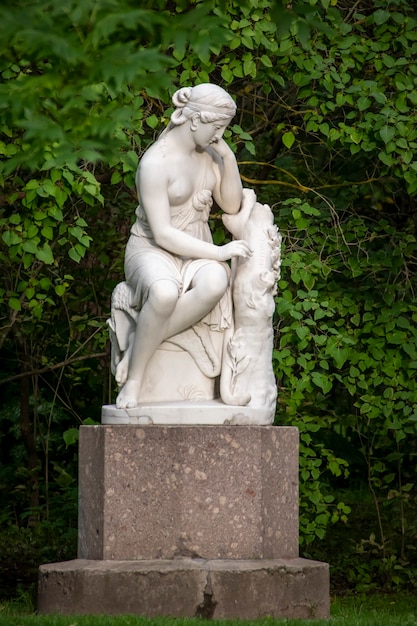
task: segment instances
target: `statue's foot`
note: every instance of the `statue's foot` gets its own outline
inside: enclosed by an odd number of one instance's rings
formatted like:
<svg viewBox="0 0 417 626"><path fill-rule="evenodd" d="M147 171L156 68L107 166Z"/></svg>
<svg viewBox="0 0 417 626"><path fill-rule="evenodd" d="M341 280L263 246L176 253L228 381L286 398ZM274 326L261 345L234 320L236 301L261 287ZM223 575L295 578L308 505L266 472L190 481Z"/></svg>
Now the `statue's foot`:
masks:
<svg viewBox="0 0 417 626"><path fill-rule="evenodd" d="M116 408L128 409L137 407L139 403L140 383L137 381L128 379L121 390L117 397L116 402Z"/></svg>
<svg viewBox="0 0 417 626"><path fill-rule="evenodd" d="M119 386L124 385L128 379L129 361L125 354L121 361L119 363L116 368L115 379Z"/></svg>

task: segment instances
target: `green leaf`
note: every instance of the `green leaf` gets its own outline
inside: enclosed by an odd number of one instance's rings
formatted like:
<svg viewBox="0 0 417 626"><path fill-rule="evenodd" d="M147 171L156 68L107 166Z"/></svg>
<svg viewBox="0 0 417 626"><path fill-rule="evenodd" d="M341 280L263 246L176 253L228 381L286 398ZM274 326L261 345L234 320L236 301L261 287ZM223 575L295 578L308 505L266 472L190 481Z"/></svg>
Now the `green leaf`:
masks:
<svg viewBox="0 0 417 626"><path fill-rule="evenodd" d="M28 181L24 188L24 190L30 190L37 189L39 186L39 181L35 179L33 179Z"/></svg>
<svg viewBox="0 0 417 626"><path fill-rule="evenodd" d="M47 276L43 276L39 282L40 287L46 292L48 291L51 285L51 281Z"/></svg>
<svg viewBox="0 0 417 626"><path fill-rule="evenodd" d="M36 251L36 257L41 261L46 264L52 264L54 261L54 257L51 248L47 242L43 246Z"/></svg>
<svg viewBox="0 0 417 626"><path fill-rule="evenodd" d="M159 125L159 121L158 117L154 114L146 118L145 122L150 128L154 129Z"/></svg>
<svg viewBox="0 0 417 626"><path fill-rule="evenodd" d="M41 233L46 239L51 240L53 239L54 233L53 229L49 226L44 226L41 231Z"/></svg>
<svg viewBox="0 0 417 626"><path fill-rule="evenodd" d="M16 311L21 311L21 303L19 299L14 297L10 297L8 301L9 307Z"/></svg>
<svg viewBox="0 0 417 626"><path fill-rule="evenodd" d="M12 214L9 219L9 222L14 225L16 225L20 224L21 220L21 218L19 214Z"/></svg>
<svg viewBox="0 0 417 626"><path fill-rule="evenodd" d="M82 258L81 256L73 246L68 252L69 257L74 261L78 263L81 259Z"/></svg>
<svg viewBox="0 0 417 626"><path fill-rule="evenodd" d="M382 151L378 153L378 155L379 159L386 165L390 167L395 163L395 160L391 154L387 154L387 153Z"/></svg>
<svg viewBox="0 0 417 626"><path fill-rule="evenodd" d="M269 56L268 56L264 54L264 55L261 56L261 61L264 66L269 68L273 67L273 64Z"/></svg>
<svg viewBox="0 0 417 626"><path fill-rule="evenodd" d="M112 173L111 180L111 184L113 185L117 184L122 180L122 176L120 172L119 171L115 171Z"/></svg>
<svg viewBox="0 0 417 626"><path fill-rule="evenodd" d="M304 326L297 326L295 330L298 337L302 340L307 337L310 333L310 331L308 327Z"/></svg>
<svg viewBox="0 0 417 626"><path fill-rule="evenodd" d="M325 395L332 389L333 384L328 375L327 374L323 374L319 372L312 372L311 376L313 383L321 389Z"/></svg>
<svg viewBox="0 0 417 626"><path fill-rule="evenodd" d="M7 230L2 233L2 238L6 245L10 247L19 244L21 241L21 237L15 232L11 230Z"/></svg>
<svg viewBox="0 0 417 626"><path fill-rule="evenodd" d="M395 130L392 126L385 125L380 129L379 133L381 137L385 144L388 144L393 138L395 134Z"/></svg>
<svg viewBox="0 0 417 626"><path fill-rule="evenodd" d="M226 84L230 84L233 80L234 79L234 75L230 67L224 66L223 65L221 72L222 79L224 80Z"/></svg>
<svg viewBox="0 0 417 626"><path fill-rule="evenodd" d="M66 291L66 286L62 284L55 286L55 291L57 295L61 297Z"/></svg>
<svg viewBox="0 0 417 626"><path fill-rule="evenodd" d="M314 287L316 280L315 276L310 272L306 270L301 270L300 273L301 278L303 283L306 288L306 289L310 290Z"/></svg>
<svg viewBox="0 0 417 626"><path fill-rule="evenodd" d="M414 345L410 343L405 343L402 345L402 349L406 352L409 357L415 360L417 360L417 347Z"/></svg>
<svg viewBox="0 0 417 626"><path fill-rule="evenodd" d="M24 251L34 255L37 255L38 251L38 244L37 246L39 239L37 238L35 239L27 240L23 242L22 247Z"/></svg>
<svg viewBox="0 0 417 626"><path fill-rule="evenodd" d="M76 428L71 428L63 432L63 438L66 445L66 447L73 445L77 443L79 438L79 430Z"/></svg>
<svg viewBox="0 0 417 626"><path fill-rule="evenodd" d="M288 131L284 133L282 137L282 141L287 148L289 149L291 148L295 141L295 136L293 132L292 131Z"/></svg>
<svg viewBox="0 0 417 626"><path fill-rule="evenodd" d="M332 354L333 357L335 362L336 367L339 369L343 368L343 367L347 360L349 356L349 350L347 349L341 348L337 348Z"/></svg>
<svg viewBox="0 0 417 626"><path fill-rule="evenodd" d="M355 144L359 144L362 139L363 135L361 131L358 129L352 129L352 131L350 133L350 137L353 143Z"/></svg>
<svg viewBox="0 0 417 626"><path fill-rule="evenodd" d="M378 25L380 25L384 23L388 20L390 16L390 12L382 9L378 9L373 15L375 23Z"/></svg>

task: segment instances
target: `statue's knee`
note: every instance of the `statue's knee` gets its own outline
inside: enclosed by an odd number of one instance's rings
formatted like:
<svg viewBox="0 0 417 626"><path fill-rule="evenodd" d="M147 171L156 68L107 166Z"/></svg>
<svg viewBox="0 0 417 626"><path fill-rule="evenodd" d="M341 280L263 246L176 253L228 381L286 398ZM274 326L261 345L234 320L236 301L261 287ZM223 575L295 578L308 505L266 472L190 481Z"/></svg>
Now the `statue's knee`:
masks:
<svg viewBox="0 0 417 626"><path fill-rule="evenodd" d="M170 281L160 280L152 285L149 291L148 300L156 313L167 316L171 315L177 303L179 295L178 288L175 283Z"/></svg>
<svg viewBox="0 0 417 626"><path fill-rule="evenodd" d="M214 264L207 267L201 281L201 286L206 297L211 300L218 300L225 292L228 285L228 276L224 267L219 264Z"/></svg>

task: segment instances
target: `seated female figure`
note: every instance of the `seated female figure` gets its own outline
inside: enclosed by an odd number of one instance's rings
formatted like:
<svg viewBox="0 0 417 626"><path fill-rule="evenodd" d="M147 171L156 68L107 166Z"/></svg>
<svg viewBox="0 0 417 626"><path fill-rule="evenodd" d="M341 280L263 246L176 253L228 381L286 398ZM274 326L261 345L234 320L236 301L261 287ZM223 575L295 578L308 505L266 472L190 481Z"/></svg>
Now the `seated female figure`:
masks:
<svg viewBox="0 0 417 626"><path fill-rule="evenodd" d="M155 351L163 341L186 330L202 320L210 327L226 328L230 314L225 296L229 281L229 269L225 261L235 257L250 257L251 250L245 241L239 240L219 246L213 244L208 222L209 214L213 201L226 213L234 214L239 211L244 196L235 156L222 137L235 112L235 104L229 95L217 85L201 84L195 87L179 89L173 96L175 109L168 127L142 157L136 179L139 203L136 212L136 217L126 249L125 262L126 281L132 291L132 306L137 312L135 332L116 371L116 379L121 387L116 403L118 408L134 408L141 401L141 387L146 368Z"/></svg>

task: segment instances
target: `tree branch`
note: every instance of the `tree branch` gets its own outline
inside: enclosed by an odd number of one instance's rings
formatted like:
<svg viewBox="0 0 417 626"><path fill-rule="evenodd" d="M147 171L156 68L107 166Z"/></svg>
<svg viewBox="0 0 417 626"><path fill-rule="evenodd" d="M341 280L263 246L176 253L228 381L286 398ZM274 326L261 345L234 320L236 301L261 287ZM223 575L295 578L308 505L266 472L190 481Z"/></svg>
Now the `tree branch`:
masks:
<svg viewBox="0 0 417 626"><path fill-rule="evenodd" d="M0 379L0 385L12 382L28 376L32 376L39 375L64 367L72 364L78 362L88 359L96 358L100 358L104 356L108 356L106 352L102 352L93 354L80 356L68 359L56 364L42 368L24 372L4 379Z"/></svg>

